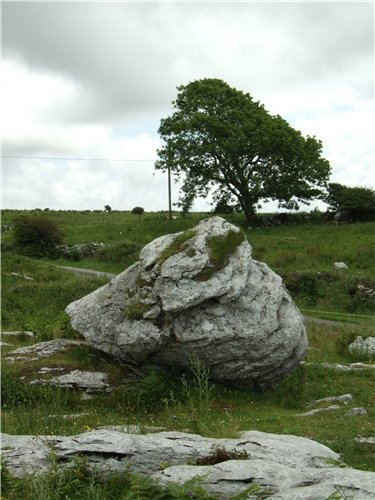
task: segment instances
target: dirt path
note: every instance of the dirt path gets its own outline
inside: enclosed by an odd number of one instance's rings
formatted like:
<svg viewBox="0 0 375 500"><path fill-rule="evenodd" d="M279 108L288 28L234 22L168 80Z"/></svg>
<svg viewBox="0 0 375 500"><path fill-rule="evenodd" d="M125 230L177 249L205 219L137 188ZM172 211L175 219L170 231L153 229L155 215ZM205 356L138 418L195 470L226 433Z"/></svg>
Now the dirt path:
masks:
<svg viewBox="0 0 375 500"><path fill-rule="evenodd" d="M74 267L66 266L56 266L62 269L80 274L85 274L94 276L99 277L106 277L104 278L112 279L112 278L117 275L111 273L99 271L83 268Z"/></svg>

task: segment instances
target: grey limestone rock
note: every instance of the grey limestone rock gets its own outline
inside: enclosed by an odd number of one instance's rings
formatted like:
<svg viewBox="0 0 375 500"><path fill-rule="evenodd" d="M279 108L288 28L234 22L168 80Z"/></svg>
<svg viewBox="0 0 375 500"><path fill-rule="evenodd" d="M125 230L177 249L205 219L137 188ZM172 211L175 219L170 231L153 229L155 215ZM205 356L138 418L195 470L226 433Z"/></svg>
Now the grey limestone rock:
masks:
<svg viewBox="0 0 375 500"><path fill-rule="evenodd" d="M109 391L109 382L108 375L103 372L74 370L67 373L46 379L40 379L30 382L31 385L38 384L59 386L59 387L83 389L89 393L98 392L106 390Z"/></svg>
<svg viewBox="0 0 375 500"><path fill-rule="evenodd" d="M200 475L204 489L224 500L243 492L253 485L257 485L265 498L289 500L302 498L314 500L327 498L339 491L344 498L374 499L375 473L342 467L338 454L327 447L309 439L290 435L278 435L255 431L244 432L238 439L217 439L178 432L162 432L140 435L109 429L97 429L80 435L64 437L58 436L18 436L2 435L2 452L10 471L20 476L30 472L41 473L48 469L48 457L53 449L58 463L64 466L71 463L75 456L85 456L89 466L101 471L132 471L148 475L161 482L171 482L183 483ZM244 458L227 460L213 465L194 465L198 458L210 457L217 446L236 453ZM160 463L167 465L160 471Z"/></svg>
<svg viewBox="0 0 375 500"><path fill-rule="evenodd" d="M345 395L327 397L316 400L314 400L308 403L307 406L311 407L317 404L324 403L343 403L345 404L352 403L353 399L352 395L350 394L343 394Z"/></svg>
<svg viewBox="0 0 375 500"><path fill-rule="evenodd" d="M12 362L20 360L24 360L29 361L37 360L43 358L47 358L57 353L69 348L77 346L86 345L85 342L66 339L57 339L53 340L42 342L37 343L30 346L18 348L8 353L5 359Z"/></svg>
<svg viewBox="0 0 375 500"><path fill-rule="evenodd" d="M198 358L209 371L213 380L239 387L271 387L298 365L307 348L307 339L302 316L283 285L281 278L266 265L251 259L251 247L240 230L218 216L203 220L195 229L158 238L142 248L138 262L114 278L107 284L85 297L70 304L66 310L71 319L72 326L81 333L89 344L123 360L136 363L149 362L185 369L190 367L192 359ZM223 254L217 257L217 248Z"/></svg>
<svg viewBox="0 0 375 500"><path fill-rule="evenodd" d="M344 414L346 415L344 416L367 416L368 414L367 410L365 408L361 407L357 407L353 408Z"/></svg>
<svg viewBox="0 0 375 500"><path fill-rule="evenodd" d="M310 410L307 412L299 414L297 414L297 416L302 417L309 416L313 416L320 413L325 412L340 410L342 408L338 405L331 405L327 407L318 408Z"/></svg>
<svg viewBox="0 0 375 500"><path fill-rule="evenodd" d="M348 269L348 266L343 262L335 262L334 264L334 268L340 270L344 269Z"/></svg>
<svg viewBox="0 0 375 500"><path fill-rule="evenodd" d="M357 336L355 340L348 347L350 352L356 354L361 354L370 357L375 355L375 337L370 337L364 338L361 336Z"/></svg>

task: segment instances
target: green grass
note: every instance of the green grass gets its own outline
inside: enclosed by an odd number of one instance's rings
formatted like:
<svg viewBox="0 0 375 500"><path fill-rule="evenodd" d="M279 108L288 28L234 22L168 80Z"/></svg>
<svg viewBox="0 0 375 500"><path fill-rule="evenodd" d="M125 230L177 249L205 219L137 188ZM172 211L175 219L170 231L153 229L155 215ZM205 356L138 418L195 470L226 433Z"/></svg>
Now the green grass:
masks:
<svg viewBox="0 0 375 500"><path fill-rule="evenodd" d="M161 254L158 259L160 263L164 262L166 260L170 257L180 252L186 248L186 242L192 238L196 235L196 231L190 229L180 233L176 235L176 236L172 242Z"/></svg>
<svg viewBox="0 0 375 500"><path fill-rule="evenodd" d="M5 251L2 258L2 327L3 331L20 330L30 330L37 335L39 341L55 338L68 338L77 336L70 326L68 318L64 312L65 307L74 300L78 299L96 289L107 281L96 277L89 277L71 273L26 257L17 256ZM25 275L33 280L26 279Z"/></svg>
<svg viewBox="0 0 375 500"><path fill-rule="evenodd" d="M2 492L5 496L0 498L15 500L21 498L54 500L73 499L88 500L109 498L115 500L181 500L189 498L203 500L217 500L217 496L209 495L201 485L202 478L194 478L181 485L174 483L161 484L147 476L135 474L127 471L102 474L89 468L85 457L77 457L72 464L64 468L60 467L55 458L51 456L51 464L47 472L42 475L36 475L30 474L22 478L16 478L9 473L6 463L2 464L1 473Z"/></svg>
<svg viewBox="0 0 375 500"><path fill-rule="evenodd" d="M207 238L208 252L210 263L197 277L198 280L203 281L207 280L212 277L213 274L224 267L228 259L235 251L240 244L245 240L246 236L242 231L236 232L234 230L230 230L225 236L223 235L212 236Z"/></svg>
<svg viewBox="0 0 375 500"><path fill-rule="evenodd" d="M375 471L374 455L370 445L355 443L356 436L371 436L373 432L373 421L375 417L374 384L373 370L358 372L339 372L319 366L321 362L346 363L351 361L337 343L338 339L350 334L352 328L346 326L336 327L308 325L310 345L307 358L308 364L296 370L272 391L258 392L247 390L235 390L211 384L207 373L198 366L193 367L193 373L182 376L152 367L136 372L130 367L112 360L97 351L90 357L91 351L82 352L82 347L74 355L74 349L49 361L46 366L58 365L65 368L100 369L110 373L112 381L118 389L110 393L101 393L86 401L82 401L77 392L61 389L52 391L48 386L29 386L27 382L40 366L45 366L45 361L16 365L3 362L3 394L7 395L3 412L3 431L12 434L76 434L101 425L116 425L120 424L163 427L167 430L186 430L212 437L235 437L239 431L255 429L266 432L301 435L326 444L342 455L342 460L351 466ZM345 405L337 412L319 414L312 417L296 417L298 413L306 412L306 403L316 399L347 393L353 394L353 404ZM345 414L351 407L365 407L369 415L346 418ZM61 416L70 413L83 415L67 420ZM16 375L27 375L26 380L20 380ZM60 419L50 415L61 415ZM10 348L4 349L4 356Z"/></svg>
<svg viewBox="0 0 375 500"><path fill-rule="evenodd" d="M11 364L3 360L3 392L2 431L13 434L52 434L73 435L98 426L120 424L163 427L167 430L186 430L213 437L235 437L239 431L256 429L261 431L305 436L325 444L341 454L342 460L350 466L366 470L375 470L373 447L354 441L357 436L367 437L372 435L375 412L374 370L347 373L321 367L320 362L347 364L358 359L348 354L346 347L354 335L374 335L374 300L357 294L358 283L370 287L374 286L373 241L375 223L340 226L301 225L249 230L245 233L253 248L253 257L265 262L284 279L293 298L305 314L347 322L340 325L307 323L310 346L306 361L311 362L296 370L273 390L266 393L231 389L211 384L205 372L194 366L191 374L170 374L152 367L136 370L95 350L76 348L45 361ZM52 338L80 338L71 328L64 310L68 304L101 286L106 280L69 273L57 268L46 261L40 262L4 251L2 266L2 330L32 330L36 338L3 339L15 345L1 349L3 358L13 348ZM73 265L118 273L137 259L138 248L158 236L168 233L184 232L194 227L206 214L195 214L184 219L168 221L165 214L146 214L142 219L127 213L93 213L57 212L48 214L61 220L65 229L65 239L70 243L100 241L113 244L113 253L106 249L106 255L77 262L57 261L61 265ZM65 369L98 369L106 371L117 390L107 393L96 394L91 400L83 401L77 391L28 384L29 379L43 366L60 366ZM312 417L297 417L311 400L348 393L353 394L353 404L345 405L339 411L319 414ZM354 417L344 416L351 407L365 407L369 415ZM348 270L340 272L333 270L334 261L345 261L349 266ZM4 247L11 248L11 233L4 233ZM63 414L79 414L71 419L64 419ZM15 214L6 212L4 223Z"/></svg>

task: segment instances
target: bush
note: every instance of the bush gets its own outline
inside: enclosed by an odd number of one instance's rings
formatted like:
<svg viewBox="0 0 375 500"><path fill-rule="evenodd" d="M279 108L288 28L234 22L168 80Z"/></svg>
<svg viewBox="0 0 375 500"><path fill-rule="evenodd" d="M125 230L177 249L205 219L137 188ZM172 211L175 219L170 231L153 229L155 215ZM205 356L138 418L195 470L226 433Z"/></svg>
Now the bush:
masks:
<svg viewBox="0 0 375 500"><path fill-rule="evenodd" d="M110 246L101 247L98 251L96 255L97 260L101 262L120 263L124 262L125 264L129 264L138 260L140 251L142 246L140 243L129 240L125 240L114 244Z"/></svg>
<svg viewBox="0 0 375 500"><path fill-rule="evenodd" d="M337 213L339 219L338 221L352 222L361 221L371 221L375 220L375 191L369 188L356 187L352 188L336 183L329 184L328 193L325 200L330 206L331 210Z"/></svg>
<svg viewBox="0 0 375 500"><path fill-rule="evenodd" d="M38 215L38 216L21 215L14 219L14 243L16 250L25 255L37 257L48 256L56 256L57 253L56 246L61 245L63 241L63 234L59 224L55 221L47 217Z"/></svg>

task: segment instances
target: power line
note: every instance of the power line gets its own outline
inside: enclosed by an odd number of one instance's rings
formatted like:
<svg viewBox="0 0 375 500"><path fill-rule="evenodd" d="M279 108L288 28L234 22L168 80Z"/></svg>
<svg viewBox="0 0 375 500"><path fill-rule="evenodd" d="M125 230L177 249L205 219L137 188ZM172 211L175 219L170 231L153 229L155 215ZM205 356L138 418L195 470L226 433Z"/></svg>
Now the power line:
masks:
<svg viewBox="0 0 375 500"><path fill-rule="evenodd" d="M25 159L48 160L54 160L77 161L97 161L120 162L155 162L155 159L129 159L99 158L95 158L63 157L49 157L29 156L7 155L1 155L1 158L20 159Z"/></svg>
<svg viewBox="0 0 375 500"><path fill-rule="evenodd" d="M139 203L139 205L141 205L146 194L150 186L155 174L155 173L154 171L149 181L143 194Z"/></svg>

